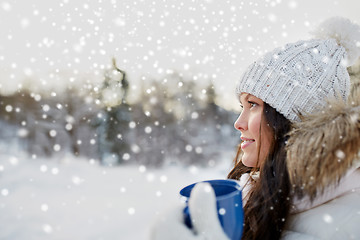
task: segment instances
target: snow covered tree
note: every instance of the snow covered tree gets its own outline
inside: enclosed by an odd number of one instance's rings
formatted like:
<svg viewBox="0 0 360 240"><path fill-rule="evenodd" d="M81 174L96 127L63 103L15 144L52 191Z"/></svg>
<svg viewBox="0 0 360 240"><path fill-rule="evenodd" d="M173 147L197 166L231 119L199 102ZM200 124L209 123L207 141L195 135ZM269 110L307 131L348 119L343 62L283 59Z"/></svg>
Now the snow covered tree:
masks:
<svg viewBox="0 0 360 240"><path fill-rule="evenodd" d="M100 153L100 157L103 164L110 165L118 164L122 163L125 155L125 160L129 150L129 145L127 140L129 137L129 123L131 119L131 107L127 102L127 97L129 86L125 71L124 71L117 67L114 57L112 60L112 67L104 72L104 80L100 92L99 98L104 109L101 113L97 122L98 132L98 144Z"/></svg>

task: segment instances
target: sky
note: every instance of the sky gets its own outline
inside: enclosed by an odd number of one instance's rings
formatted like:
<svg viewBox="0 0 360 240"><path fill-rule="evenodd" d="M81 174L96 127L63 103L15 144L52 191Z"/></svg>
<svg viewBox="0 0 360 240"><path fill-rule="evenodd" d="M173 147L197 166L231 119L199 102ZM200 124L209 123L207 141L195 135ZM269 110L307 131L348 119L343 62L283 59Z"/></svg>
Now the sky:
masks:
<svg viewBox="0 0 360 240"><path fill-rule="evenodd" d="M116 58L118 67L126 71L131 85L130 98L135 99L142 80L169 78L174 73L181 74L185 80L195 81L204 85L213 83L218 94L220 104L229 109L236 108L235 86L242 73L250 63L266 52L286 43L309 38L308 32L326 18L333 16L344 16L360 24L360 2L355 0L334 1L330 0L265 0L247 1L213 0L189 0L185 1L173 0L148 1L144 0L112 0L82 1L78 0L48 1L43 0L11 1L0 1L0 94L10 94L20 88L28 88L33 91L55 92L71 84L94 87L101 82L104 71L110 67L112 57Z"/></svg>

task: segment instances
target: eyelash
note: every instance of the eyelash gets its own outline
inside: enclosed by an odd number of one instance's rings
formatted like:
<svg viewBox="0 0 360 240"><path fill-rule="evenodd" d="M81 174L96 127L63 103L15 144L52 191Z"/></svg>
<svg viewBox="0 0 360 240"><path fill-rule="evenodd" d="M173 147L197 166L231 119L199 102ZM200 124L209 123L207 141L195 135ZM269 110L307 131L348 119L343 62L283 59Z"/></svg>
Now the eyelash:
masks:
<svg viewBox="0 0 360 240"><path fill-rule="evenodd" d="M251 108L257 106L258 104L254 102L248 101L248 102L251 106Z"/></svg>
<svg viewBox="0 0 360 240"><path fill-rule="evenodd" d="M246 102L250 105L250 108L257 106L258 104L254 102L250 101ZM240 104L240 107L243 111L244 106Z"/></svg>

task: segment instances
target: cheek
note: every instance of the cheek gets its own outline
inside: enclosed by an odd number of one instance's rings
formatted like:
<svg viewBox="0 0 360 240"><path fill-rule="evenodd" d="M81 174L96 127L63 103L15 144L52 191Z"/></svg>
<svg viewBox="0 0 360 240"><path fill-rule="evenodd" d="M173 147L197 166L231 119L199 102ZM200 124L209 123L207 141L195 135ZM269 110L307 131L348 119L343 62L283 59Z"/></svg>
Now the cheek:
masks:
<svg viewBox="0 0 360 240"><path fill-rule="evenodd" d="M257 115L257 116L252 117L249 122L249 127L248 127L250 132L251 132L252 137L257 141L259 140L259 135L261 120L261 115Z"/></svg>
<svg viewBox="0 0 360 240"><path fill-rule="evenodd" d="M274 135L270 127L266 124L265 123L262 127L262 136L261 141L264 146L264 149L267 153L269 150L271 145L274 140Z"/></svg>

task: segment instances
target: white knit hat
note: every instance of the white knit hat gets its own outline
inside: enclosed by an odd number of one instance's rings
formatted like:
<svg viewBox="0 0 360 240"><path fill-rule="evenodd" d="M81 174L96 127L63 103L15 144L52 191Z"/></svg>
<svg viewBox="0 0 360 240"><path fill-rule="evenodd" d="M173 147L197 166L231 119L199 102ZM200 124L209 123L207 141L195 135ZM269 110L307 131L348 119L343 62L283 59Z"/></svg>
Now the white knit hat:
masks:
<svg viewBox="0 0 360 240"><path fill-rule="evenodd" d="M278 48L268 53L254 63L250 65L242 77L237 88L238 93L249 93L261 99L267 103L290 120L299 121L298 113L302 114L311 113L324 107L327 103L327 99L332 98L347 100L350 89L350 78L346 68L354 63L360 55L360 26L353 23L350 20L338 17L334 17L327 20L320 25L315 33L315 39L306 40L288 44L281 48Z"/></svg>

